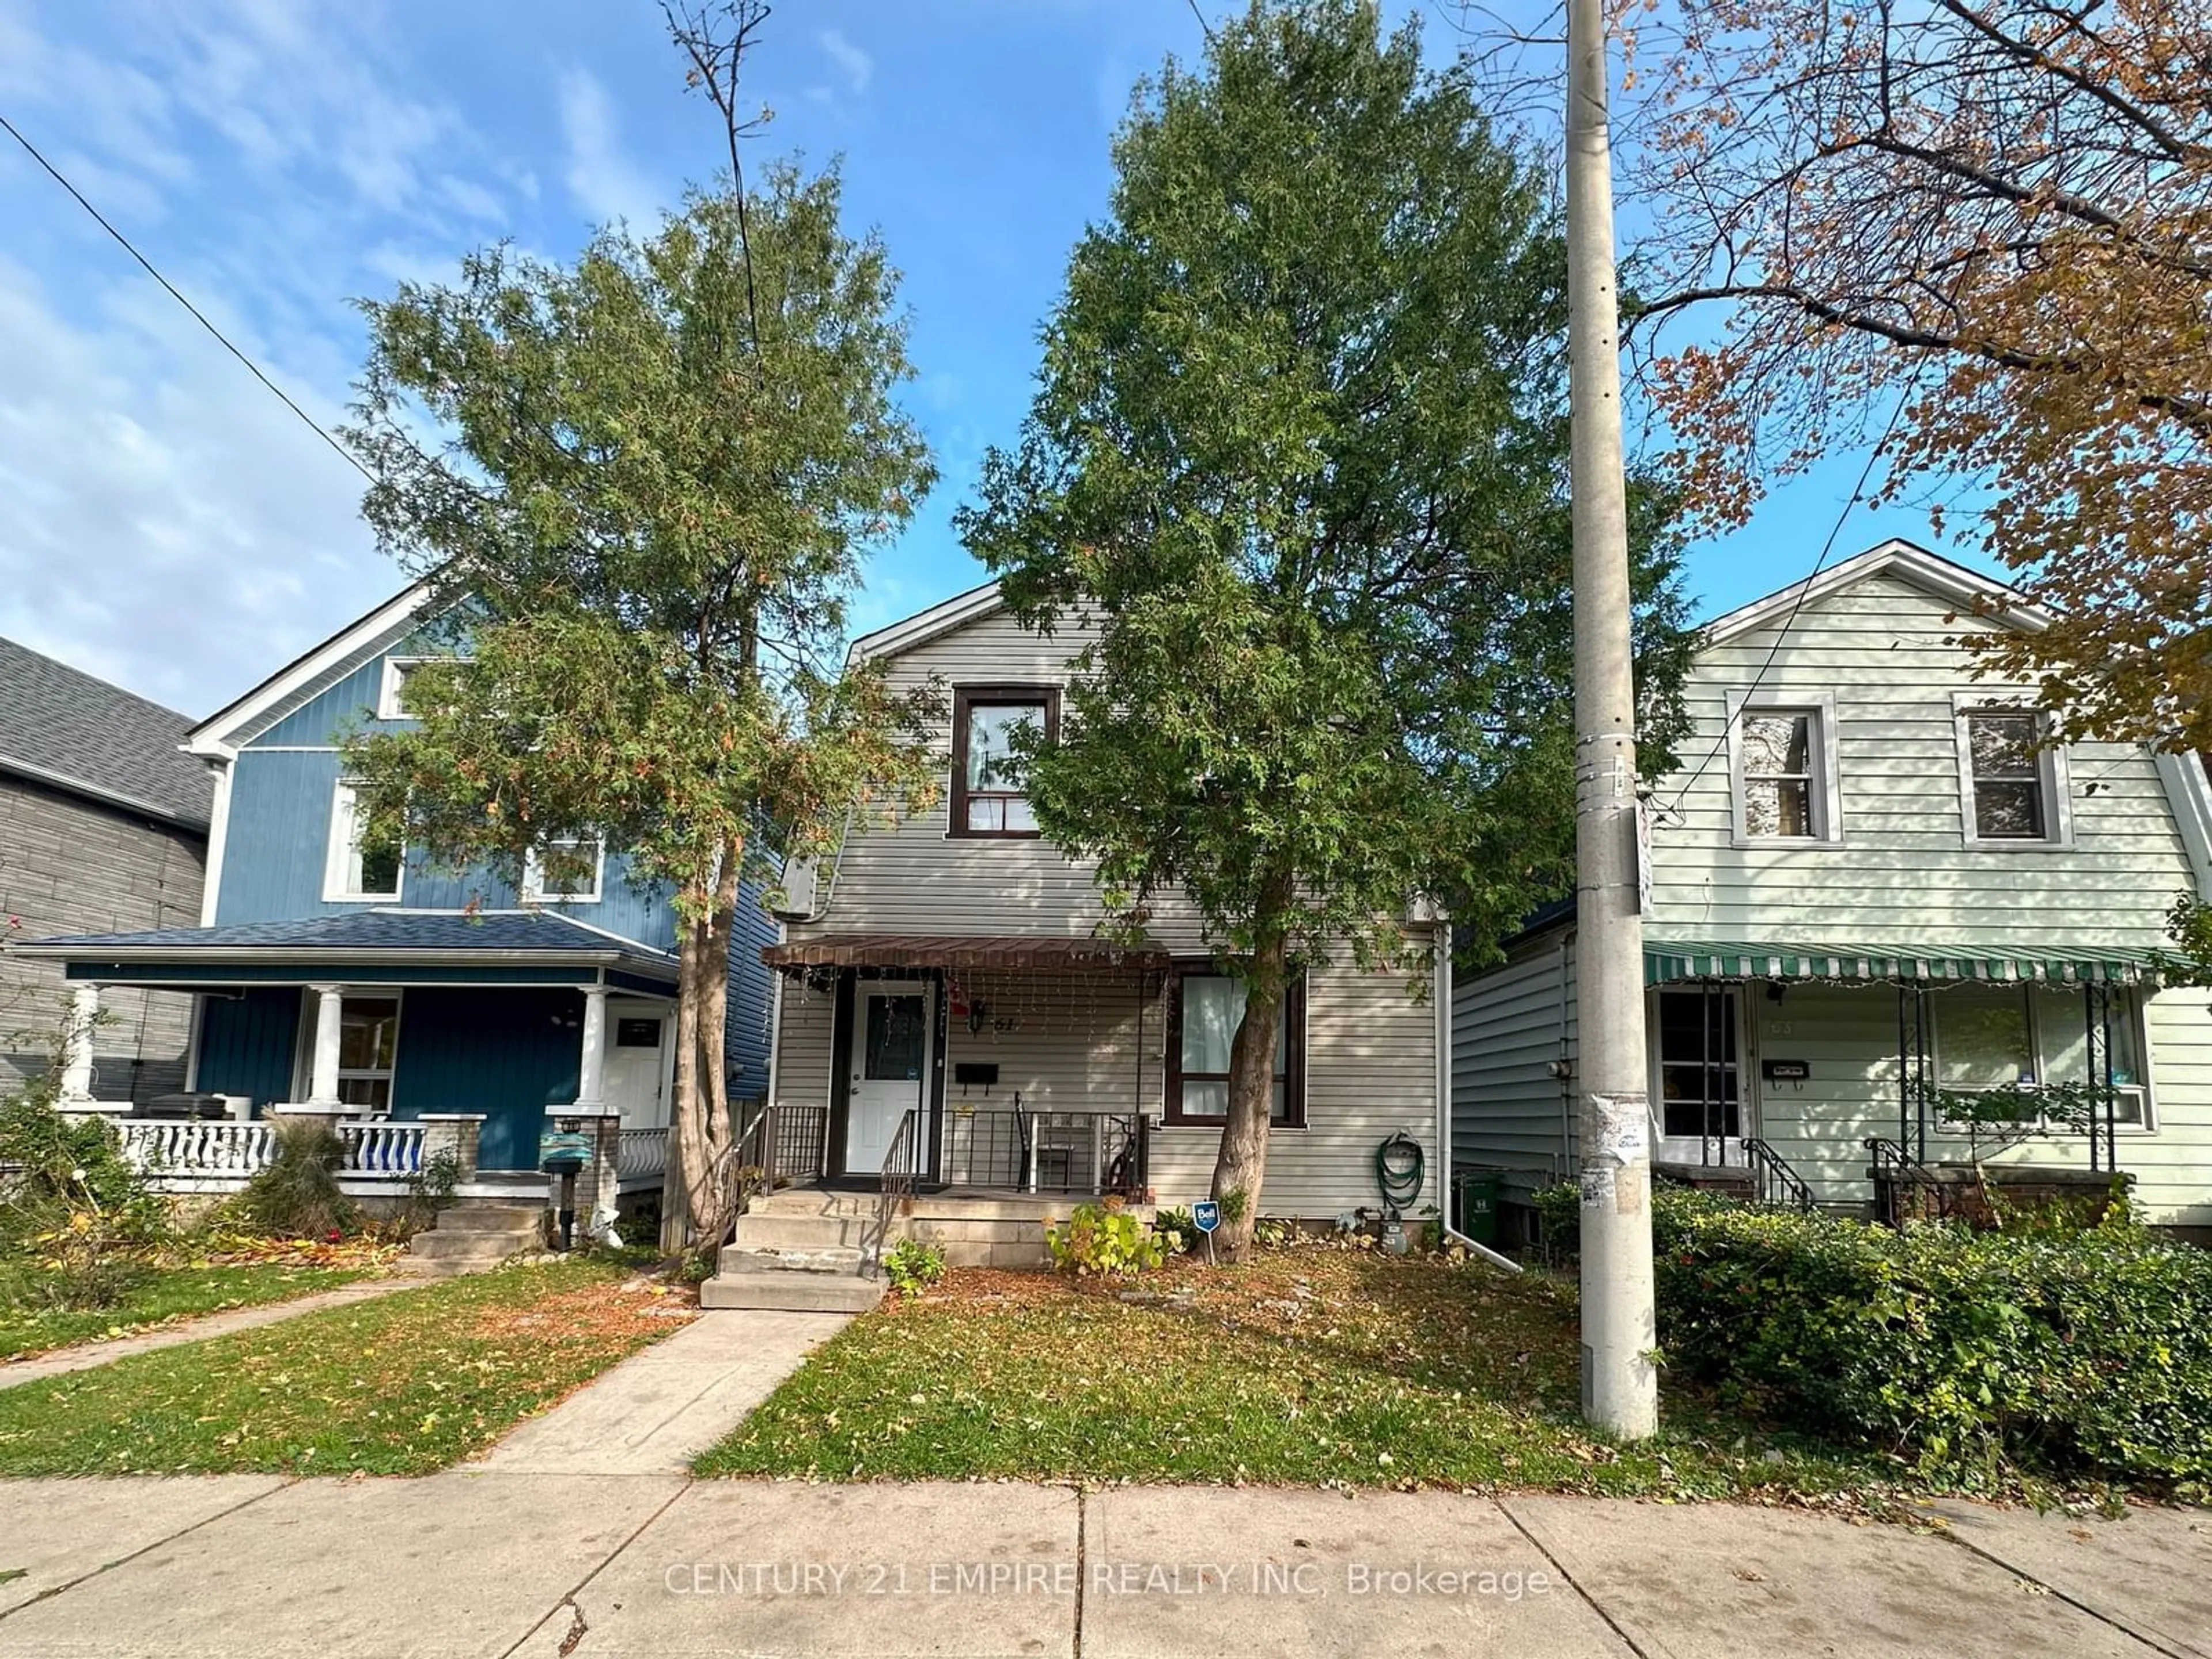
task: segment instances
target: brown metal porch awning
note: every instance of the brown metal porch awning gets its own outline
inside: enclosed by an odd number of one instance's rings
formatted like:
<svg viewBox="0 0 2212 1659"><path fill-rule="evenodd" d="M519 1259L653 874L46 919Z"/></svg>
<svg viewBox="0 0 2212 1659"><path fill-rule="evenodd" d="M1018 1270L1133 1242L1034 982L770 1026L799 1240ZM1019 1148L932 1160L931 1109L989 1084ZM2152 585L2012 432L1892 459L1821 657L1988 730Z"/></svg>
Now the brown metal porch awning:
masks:
<svg viewBox="0 0 2212 1659"><path fill-rule="evenodd" d="M780 969L819 967L997 969L1116 969L1150 972L1164 970L1172 963L1169 952L1152 946L1134 947L1110 940L1078 937L848 933L825 935L763 947L761 957L767 965Z"/></svg>

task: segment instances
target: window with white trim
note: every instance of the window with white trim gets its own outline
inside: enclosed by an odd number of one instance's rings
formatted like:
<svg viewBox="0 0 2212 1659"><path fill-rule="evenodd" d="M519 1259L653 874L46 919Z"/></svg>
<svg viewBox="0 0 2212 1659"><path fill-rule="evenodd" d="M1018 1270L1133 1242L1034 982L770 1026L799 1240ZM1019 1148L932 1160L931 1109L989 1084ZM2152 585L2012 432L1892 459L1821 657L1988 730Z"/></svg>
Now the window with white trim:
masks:
<svg viewBox="0 0 2212 1659"><path fill-rule="evenodd" d="M1754 701L1740 693L1730 697L1729 735L1732 776L1733 832L1737 842L1784 844L1830 842L1839 839L1832 700L1824 696L1802 700L1778 698Z"/></svg>
<svg viewBox="0 0 2212 1659"><path fill-rule="evenodd" d="M1958 985L1936 991L1929 999L1934 1015L1936 1083L1942 1088L1965 1092L2054 1084L2102 1083L2102 1076L2090 1077L2089 1003L2085 994L2043 985ZM2112 994L2109 1025L2100 1024L2100 1037L2108 1030L2115 1120L2121 1127L2150 1127L2149 1093L2139 1036L2140 1006L2134 994L2115 989Z"/></svg>
<svg viewBox="0 0 2212 1659"><path fill-rule="evenodd" d="M393 901L401 895L404 849L396 841L368 839L366 809L353 785L342 781L334 787L330 822L324 899L327 902Z"/></svg>
<svg viewBox="0 0 2212 1659"><path fill-rule="evenodd" d="M383 662L376 718L380 720L398 720L413 718L404 702L407 679L426 658L387 657Z"/></svg>
<svg viewBox="0 0 2212 1659"><path fill-rule="evenodd" d="M1967 845L2046 847L2063 845L2070 836L2063 752L2049 740L2048 720L2041 712L2018 703L1959 700L1954 702L1963 826Z"/></svg>
<svg viewBox="0 0 2212 1659"><path fill-rule="evenodd" d="M347 995L343 1000L340 1026L337 1080L339 1101L382 1115L390 1113L400 1007L398 994L386 996L360 997Z"/></svg>
<svg viewBox="0 0 2212 1659"><path fill-rule="evenodd" d="M597 902L602 898L605 850L602 840L597 836L552 837L526 857L523 876L523 898L531 902L572 903Z"/></svg>

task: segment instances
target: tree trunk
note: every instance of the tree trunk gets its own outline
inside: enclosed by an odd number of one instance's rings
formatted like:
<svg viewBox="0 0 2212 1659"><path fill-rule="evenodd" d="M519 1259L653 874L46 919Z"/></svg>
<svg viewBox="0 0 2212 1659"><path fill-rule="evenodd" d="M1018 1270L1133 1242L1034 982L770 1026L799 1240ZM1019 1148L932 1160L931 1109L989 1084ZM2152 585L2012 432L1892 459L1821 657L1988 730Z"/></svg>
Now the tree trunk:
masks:
<svg viewBox="0 0 2212 1659"><path fill-rule="evenodd" d="M1249 1245L1261 1195L1268 1151L1273 1096L1274 1056L1285 998L1287 942L1278 932L1255 951L1247 968L1247 998L1243 1018L1232 1042L1226 1116L1212 1190L1223 1206L1222 1222L1214 1239L1216 1251L1228 1261L1240 1260Z"/></svg>
<svg viewBox="0 0 2212 1659"><path fill-rule="evenodd" d="M705 1146L706 1117L698 1041L702 1001L699 993L699 963L703 952L703 927L687 915L679 915L678 927L678 987L673 1100L672 1116L677 1146L677 1166L683 1185L687 1219L686 1243L695 1237L702 1194L712 1189L712 1172Z"/></svg>
<svg viewBox="0 0 2212 1659"><path fill-rule="evenodd" d="M733 1188L724 1160L733 1137L728 1100L725 1054L730 955L743 853L743 843L733 842L723 848L712 907L701 928L696 1059L702 1083L700 1117L702 1181L692 1181L687 1164L694 1241L709 1247L719 1244L734 1218Z"/></svg>

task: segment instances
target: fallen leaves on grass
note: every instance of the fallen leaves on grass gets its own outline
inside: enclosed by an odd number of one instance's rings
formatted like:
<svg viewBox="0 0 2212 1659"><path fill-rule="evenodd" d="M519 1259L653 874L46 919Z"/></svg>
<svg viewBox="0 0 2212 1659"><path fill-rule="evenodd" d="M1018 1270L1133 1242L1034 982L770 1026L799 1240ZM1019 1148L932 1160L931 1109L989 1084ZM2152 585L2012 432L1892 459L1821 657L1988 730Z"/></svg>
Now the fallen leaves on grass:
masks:
<svg viewBox="0 0 2212 1659"><path fill-rule="evenodd" d="M76 1474L169 1472L421 1473L447 1466L484 1448L520 1418L550 1405L631 1352L679 1328L661 1304L622 1292L620 1270L585 1261L465 1277L0 1392L0 1474Z"/></svg>
<svg viewBox="0 0 2212 1659"><path fill-rule="evenodd" d="M1785 1501L1879 1502L1893 1471L1881 1460L1832 1452L1727 1419L1722 1439L1699 1406L1679 1413L1679 1426L1657 1441L1619 1446L1578 1423L1579 1365L1572 1287L1535 1275L1515 1279L1477 1266L1340 1251L1276 1250L1231 1270L1182 1262L1145 1279L1137 1298L1125 1284L980 1270L957 1271L928 1295L890 1304L842 1331L697 1467L700 1473L836 1480L1010 1478L1543 1490L1682 1497L1762 1494Z"/></svg>

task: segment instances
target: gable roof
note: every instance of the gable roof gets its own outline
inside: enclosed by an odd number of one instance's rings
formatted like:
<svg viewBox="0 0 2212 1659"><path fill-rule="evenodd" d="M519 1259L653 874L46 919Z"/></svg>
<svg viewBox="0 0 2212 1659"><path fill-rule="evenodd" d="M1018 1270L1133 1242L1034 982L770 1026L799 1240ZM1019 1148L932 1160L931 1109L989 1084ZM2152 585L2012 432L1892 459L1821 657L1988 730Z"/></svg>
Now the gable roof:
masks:
<svg viewBox="0 0 2212 1659"><path fill-rule="evenodd" d="M848 651L848 660L854 663L905 652L1004 608L1005 602L998 581L994 580L854 640Z"/></svg>
<svg viewBox="0 0 2212 1659"><path fill-rule="evenodd" d="M299 657L191 730L185 742L191 754L228 760L240 746L415 630L431 597L431 584L417 581Z"/></svg>
<svg viewBox="0 0 2212 1659"><path fill-rule="evenodd" d="M14 642L0 638L0 769L80 795L194 830L205 830L211 817L212 781L204 764L179 750L191 726L187 717Z"/></svg>
<svg viewBox="0 0 2212 1659"><path fill-rule="evenodd" d="M1902 538L1893 538L1712 620L1702 629L1702 643L1708 646L1787 620L1799 611L1874 576L1887 574L1952 603L1963 612L1980 611L2003 623L2027 631L2040 631L2048 625L2049 613L2007 585Z"/></svg>

